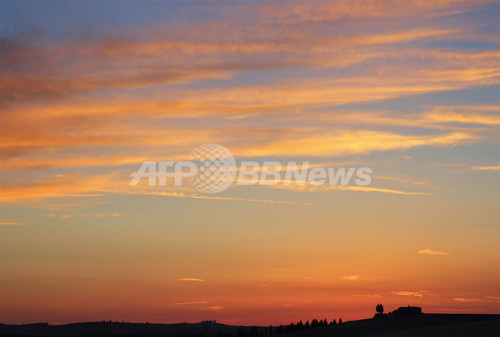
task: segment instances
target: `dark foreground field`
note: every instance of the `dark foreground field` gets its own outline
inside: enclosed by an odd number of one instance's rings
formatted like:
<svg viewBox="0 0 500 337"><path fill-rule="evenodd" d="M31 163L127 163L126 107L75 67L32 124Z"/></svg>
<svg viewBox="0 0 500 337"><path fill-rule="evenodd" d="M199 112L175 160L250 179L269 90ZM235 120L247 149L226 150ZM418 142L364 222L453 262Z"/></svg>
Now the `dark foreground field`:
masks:
<svg viewBox="0 0 500 337"><path fill-rule="evenodd" d="M500 336L500 315L467 315L445 314L423 314L413 317L401 317L397 318L385 315L377 318L346 322L340 325L311 328L304 328L300 330L290 331L288 326L278 327L244 327L224 325L213 322L173 324L161 324L104 322L78 323L63 325L49 325L44 323L21 325L12 325L0 324L0 336L10 337L15 336L72 336L76 337L87 336L114 336L118 337L131 336L165 336L180 337L251 336L307 336L356 337L363 336L384 337L459 336L479 336L483 337L494 336Z"/></svg>

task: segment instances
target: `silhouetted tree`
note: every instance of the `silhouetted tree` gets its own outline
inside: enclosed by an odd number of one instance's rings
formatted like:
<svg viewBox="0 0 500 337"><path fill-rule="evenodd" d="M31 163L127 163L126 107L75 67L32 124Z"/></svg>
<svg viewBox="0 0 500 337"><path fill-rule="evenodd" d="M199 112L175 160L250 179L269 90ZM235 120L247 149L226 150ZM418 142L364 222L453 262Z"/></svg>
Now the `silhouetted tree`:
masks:
<svg viewBox="0 0 500 337"><path fill-rule="evenodd" d="M383 305L381 304L377 304L376 309L377 313L382 314L384 310Z"/></svg>
<svg viewBox="0 0 500 337"><path fill-rule="evenodd" d="M277 330L277 333L280 334L281 334L285 332L285 330L283 326L284 325L280 325Z"/></svg>

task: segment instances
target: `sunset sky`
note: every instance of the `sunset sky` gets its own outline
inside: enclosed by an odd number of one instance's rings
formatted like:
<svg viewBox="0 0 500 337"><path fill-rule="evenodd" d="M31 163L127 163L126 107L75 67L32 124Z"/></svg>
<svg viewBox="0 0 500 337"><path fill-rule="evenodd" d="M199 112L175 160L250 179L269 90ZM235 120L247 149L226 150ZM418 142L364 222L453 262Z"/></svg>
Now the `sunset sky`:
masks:
<svg viewBox="0 0 500 337"><path fill-rule="evenodd" d="M351 320L372 317L379 302L388 312L405 305L420 305L426 313L500 313L499 112L499 5L497 1L432 0L296 2L244 1L99 2L95 1L1 1L0 156L0 323L100 321L109 320L159 323L210 320L236 325L275 324L318 318ZM204 194L189 186L129 186L130 176L145 161L186 161L194 148L207 142L225 146L240 164L242 160L309 163L322 167L368 167L373 170L371 185L338 187L305 185L233 186L218 194Z"/></svg>

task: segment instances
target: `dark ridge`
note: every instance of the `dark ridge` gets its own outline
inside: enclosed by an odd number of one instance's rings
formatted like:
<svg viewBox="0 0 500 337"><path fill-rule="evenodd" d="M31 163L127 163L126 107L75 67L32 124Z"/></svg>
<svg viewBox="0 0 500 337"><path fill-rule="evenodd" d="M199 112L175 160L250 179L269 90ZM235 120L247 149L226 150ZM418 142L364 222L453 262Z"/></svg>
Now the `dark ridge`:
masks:
<svg viewBox="0 0 500 337"><path fill-rule="evenodd" d="M375 336L379 337L456 336L476 336L487 337L500 335L500 315L488 314L429 314L414 312L405 308L402 312L395 311L387 314L379 312L371 319L344 322L340 319L331 321L323 320L301 321L287 325L263 327L257 326L233 326L216 323L215 321L205 321L198 323L161 324L143 323L116 322L108 321L74 323L62 325L51 325L47 323L38 323L17 325L5 324L0 323L0 337L7 337L88 337L92 336L101 337L107 336L114 337L211 337L276 336L289 336L300 337L305 336L352 337Z"/></svg>

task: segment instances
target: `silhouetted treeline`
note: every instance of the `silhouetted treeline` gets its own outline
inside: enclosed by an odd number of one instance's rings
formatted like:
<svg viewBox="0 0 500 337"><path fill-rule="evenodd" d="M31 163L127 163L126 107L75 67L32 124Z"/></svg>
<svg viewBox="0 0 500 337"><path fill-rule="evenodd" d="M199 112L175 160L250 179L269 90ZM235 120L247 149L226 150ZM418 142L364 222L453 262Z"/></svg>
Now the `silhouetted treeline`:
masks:
<svg viewBox="0 0 500 337"><path fill-rule="evenodd" d="M314 318L311 322L307 321L304 324L302 320L298 322L287 325L282 325L275 327L271 325L263 331L255 327L250 328L249 330L240 328L237 335L238 337L253 336L260 336L264 335L266 336L273 335L277 335L288 332L297 331L320 328L342 324L342 318L338 322L334 319L330 322L326 319L319 320Z"/></svg>
<svg viewBox="0 0 500 337"><path fill-rule="evenodd" d="M316 319L313 319L310 323L307 320L304 324L302 320L296 323L292 323L286 327L285 331L294 331L308 329L313 329L330 326L334 326L340 324L342 324L342 319L339 319L339 323L334 319L331 321L329 323L327 319L320 320Z"/></svg>

